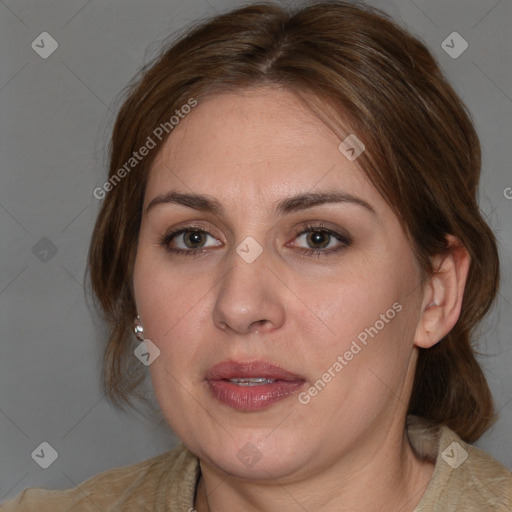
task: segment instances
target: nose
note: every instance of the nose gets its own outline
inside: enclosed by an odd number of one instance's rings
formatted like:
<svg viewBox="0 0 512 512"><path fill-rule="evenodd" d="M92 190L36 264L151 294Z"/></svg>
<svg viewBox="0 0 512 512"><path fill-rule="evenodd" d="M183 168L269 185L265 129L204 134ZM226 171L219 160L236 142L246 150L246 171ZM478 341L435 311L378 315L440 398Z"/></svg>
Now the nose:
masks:
<svg viewBox="0 0 512 512"><path fill-rule="evenodd" d="M213 311L213 322L221 330L239 334L258 333L269 332L282 326L285 320L285 309L283 301L284 295L283 285L266 264L264 253L251 263L247 263L235 253L232 268L227 272L219 285Z"/></svg>

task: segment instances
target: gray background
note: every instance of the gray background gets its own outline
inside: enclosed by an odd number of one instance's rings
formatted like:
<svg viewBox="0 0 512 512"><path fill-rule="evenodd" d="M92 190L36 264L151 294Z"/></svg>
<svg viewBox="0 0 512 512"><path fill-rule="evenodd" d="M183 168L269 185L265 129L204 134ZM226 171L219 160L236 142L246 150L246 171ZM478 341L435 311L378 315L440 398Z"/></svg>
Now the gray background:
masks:
<svg viewBox="0 0 512 512"><path fill-rule="evenodd" d="M91 193L106 180L105 152L116 107L115 98L143 63L156 52L163 39L195 19L244 4L234 0L154 0L146 1L66 0L0 0L0 160L1 176L0 199L0 312L2 339L0 362L0 501L10 498L26 487L68 488L107 468L135 463L170 449L176 441L157 412L123 413L108 405L100 390L99 364L105 329L96 315L88 309L82 284L88 243L100 202ZM503 272L499 303L480 331L481 358L501 415L499 421L477 444L511 469L512 465L512 367L511 262L512 251L511 200L505 197L512 186L510 163L512 105L511 44L512 5L509 0L375 0L368 3L385 9L429 46L458 93L472 111L484 150L481 205L500 242ZM441 43L455 30L470 44L467 50L455 60L443 50ZM58 459L47 469L40 468L30 455L45 440L58 452ZM58 48L47 60L40 57L30 45L45 30L58 42Z"/></svg>

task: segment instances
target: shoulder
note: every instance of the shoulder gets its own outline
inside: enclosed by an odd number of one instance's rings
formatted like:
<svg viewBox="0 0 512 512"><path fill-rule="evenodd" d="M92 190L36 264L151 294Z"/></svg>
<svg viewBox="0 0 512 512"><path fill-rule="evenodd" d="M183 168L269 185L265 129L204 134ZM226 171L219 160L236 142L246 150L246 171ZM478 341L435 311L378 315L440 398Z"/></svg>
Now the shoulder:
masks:
<svg viewBox="0 0 512 512"><path fill-rule="evenodd" d="M490 455L474 446L465 442L454 432L445 426L434 429L430 426L422 428L418 422L415 426L416 432L413 436L430 454L435 460L435 469L429 484L415 512L458 510L464 510L468 512L510 512L512 508L512 473Z"/></svg>
<svg viewBox="0 0 512 512"><path fill-rule="evenodd" d="M0 512L22 511L52 512L56 511L69 512L89 512L101 510L135 512L148 512L159 507L163 509L176 506L183 507L192 502L199 470L198 460L186 447L180 444L175 449L135 464L111 469L93 476L75 488L63 490L51 490L30 488L23 491L10 501L0 505Z"/></svg>

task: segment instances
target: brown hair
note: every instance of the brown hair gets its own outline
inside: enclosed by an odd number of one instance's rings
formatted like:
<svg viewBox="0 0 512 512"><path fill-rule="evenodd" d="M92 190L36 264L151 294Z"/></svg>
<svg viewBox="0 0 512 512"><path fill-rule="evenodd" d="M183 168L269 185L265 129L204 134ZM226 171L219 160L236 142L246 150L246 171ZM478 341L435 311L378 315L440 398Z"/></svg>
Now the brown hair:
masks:
<svg viewBox="0 0 512 512"><path fill-rule="evenodd" d="M481 164L480 143L466 108L447 81L426 47L375 8L339 1L313 3L290 11L272 3L257 3L198 23L142 70L130 87L116 120L111 141L109 178L113 177L154 132L155 128L169 121L169 117L192 98L200 101L209 95L249 87L271 85L287 88L304 98L315 97L325 114L330 108L343 117L345 126L362 140L366 149L357 162L401 220L418 260L427 275L433 273L430 257L447 251L446 234L457 236L470 253L471 263L460 318L450 333L431 349L421 349L408 412L451 427L464 441L476 441L495 419L491 394L470 342L474 330L495 299L499 278L499 263L495 237L480 213L476 198ZM112 331L104 354L103 385L108 398L117 406L128 405L143 379L143 368L133 355L132 326L136 314L133 291L133 269L147 174L165 137L104 197L90 245L89 262L91 285Z"/></svg>

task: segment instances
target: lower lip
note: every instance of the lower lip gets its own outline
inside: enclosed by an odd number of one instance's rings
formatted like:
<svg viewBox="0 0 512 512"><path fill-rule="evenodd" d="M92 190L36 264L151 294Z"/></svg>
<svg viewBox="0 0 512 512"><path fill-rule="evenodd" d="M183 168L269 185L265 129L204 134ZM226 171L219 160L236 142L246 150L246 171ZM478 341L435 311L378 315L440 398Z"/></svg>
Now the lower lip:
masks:
<svg viewBox="0 0 512 512"><path fill-rule="evenodd" d="M221 402L235 409L243 411L256 411L264 409L277 402L283 400L300 389L305 382L301 380L295 381L289 381L277 380L271 383L252 386L240 386L226 380L208 380L209 389L214 396Z"/></svg>

